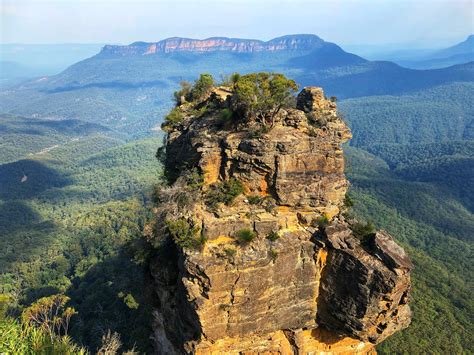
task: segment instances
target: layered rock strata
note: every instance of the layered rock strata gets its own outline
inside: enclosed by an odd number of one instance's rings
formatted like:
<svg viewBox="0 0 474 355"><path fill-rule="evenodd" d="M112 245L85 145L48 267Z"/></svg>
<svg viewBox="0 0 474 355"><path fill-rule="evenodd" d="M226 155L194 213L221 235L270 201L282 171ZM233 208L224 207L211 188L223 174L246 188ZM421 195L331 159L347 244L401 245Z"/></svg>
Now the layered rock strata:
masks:
<svg viewBox="0 0 474 355"><path fill-rule="evenodd" d="M264 41L249 39L241 39L221 37L212 37L203 40L177 37L169 38L154 43L140 42L136 42L126 46L114 45L105 45L101 54L130 55L151 55L159 53L188 52L202 53L213 52L252 53L259 52L272 52L285 50L296 51L316 50L326 43L316 35L288 35L272 39L269 41Z"/></svg>
<svg viewBox="0 0 474 355"><path fill-rule="evenodd" d="M178 108L184 116L182 122L168 130L165 167L173 189L178 190L184 176L196 170L203 178L197 197L192 198L185 209L179 208L173 211L189 221L207 241L201 248L182 248L168 239L163 241L151 266L159 306L155 313L155 340L158 353L235 354L314 354L318 353L359 354L376 353L373 346L410 323L409 295L411 262L401 247L384 231L357 238L342 214L348 183L344 175L344 160L341 145L351 137L349 129L338 116L335 103L325 98L321 88L307 87L298 95L296 108L281 109L271 126L264 129L257 124L229 122L223 119L222 111L228 108L231 91L225 88L217 88L201 102L183 105ZM228 205L221 204L211 209L204 203L206 194L213 184L234 179L243 183L244 192ZM243 230L252 231L257 237L246 244L235 237Z"/></svg>

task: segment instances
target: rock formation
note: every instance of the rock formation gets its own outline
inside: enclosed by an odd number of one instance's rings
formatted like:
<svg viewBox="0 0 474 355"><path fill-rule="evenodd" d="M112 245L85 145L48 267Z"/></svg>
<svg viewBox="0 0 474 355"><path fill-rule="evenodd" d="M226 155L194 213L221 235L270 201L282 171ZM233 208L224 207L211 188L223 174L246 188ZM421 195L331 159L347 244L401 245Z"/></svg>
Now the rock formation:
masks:
<svg viewBox="0 0 474 355"><path fill-rule="evenodd" d="M348 183L344 175L344 160L341 144L351 137L350 131L337 114L335 102L325 98L321 88L305 87L297 97L296 108L280 109L270 128L247 122L229 122L227 115L232 90L220 87L198 102L186 103L178 107L182 120L168 128L165 165L171 186L162 189L153 236L160 246L151 266L158 302L155 314L154 335L158 353L233 354L313 354L321 353L358 354L375 353L374 345L409 325L411 316L408 304L412 264L402 248L384 231L358 237L344 216L344 204ZM209 195L225 182L238 182L243 191L229 203L209 204ZM180 243L177 236L195 239L195 247ZM180 229L164 222L170 219L178 220Z"/></svg>
<svg viewBox="0 0 474 355"><path fill-rule="evenodd" d="M309 50L316 49L322 46L325 42L316 35L289 35L280 37L265 42L260 40L228 38L224 37L213 37L201 40L195 39L175 37L162 40L155 43L137 42L131 44L127 46L109 45L104 46L102 53L107 54L134 55L149 55L159 53L186 52L223 52L221 51L240 53L263 52L271 52L283 50Z"/></svg>

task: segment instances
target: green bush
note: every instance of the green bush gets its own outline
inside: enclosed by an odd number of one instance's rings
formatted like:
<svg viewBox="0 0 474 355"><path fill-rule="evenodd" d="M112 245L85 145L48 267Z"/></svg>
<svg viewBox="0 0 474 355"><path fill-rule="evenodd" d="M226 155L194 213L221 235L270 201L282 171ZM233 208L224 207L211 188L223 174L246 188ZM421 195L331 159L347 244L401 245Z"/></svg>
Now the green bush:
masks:
<svg viewBox="0 0 474 355"><path fill-rule="evenodd" d="M211 74L201 74L200 76L195 82L191 90L191 101L199 100L200 99L210 91L214 85L214 80Z"/></svg>
<svg viewBox="0 0 474 355"><path fill-rule="evenodd" d="M204 96L211 90L214 85L214 80L211 74L201 74L199 78L195 81L193 85L187 81L183 81L180 83L181 89L174 92L174 97L177 107L184 103L199 100Z"/></svg>
<svg viewBox="0 0 474 355"><path fill-rule="evenodd" d="M179 107L174 107L170 112L165 118L165 121L162 127L165 131L167 129L166 128L170 126L174 126L183 122L184 118L184 116Z"/></svg>
<svg viewBox="0 0 474 355"><path fill-rule="evenodd" d="M358 222L351 226L354 235L358 238L364 241L365 240L371 235L375 233L376 231L374 224L370 221L369 221L365 223L366 224Z"/></svg>
<svg viewBox="0 0 474 355"><path fill-rule="evenodd" d="M235 178L231 178L231 179L218 183L211 185L209 189L206 194L205 199L207 206L214 210L216 209L219 203L223 203L226 205L230 205L235 199L238 196L244 192L244 188L242 183Z"/></svg>
<svg viewBox="0 0 474 355"><path fill-rule="evenodd" d="M278 252L276 250L272 249L270 249L269 254L269 255L273 261L275 261L278 255Z"/></svg>
<svg viewBox="0 0 474 355"><path fill-rule="evenodd" d="M327 216L325 215L323 215L317 219L317 224L320 229L325 229L329 224L329 220Z"/></svg>
<svg viewBox="0 0 474 355"><path fill-rule="evenodd" d="M199 238L199 233L200 229L196 226L191 225L188 220L184 218L180 218L176 220L168 220L165 222L171 237L178 246L185 249L189 249L196 248L202 245L206 241L202 238Z"/></svg>
<svg viewBox="0 0 474 355"><path fill-rule="evenodd" d="M176 103L177 107L178 106L184 103L184 101L188 101L190 98L192 86L192 84L186 81L181 81L180 83L181 89L177 91L174 92L174 96Z"/></svg>
<svg viewBox="0 0 474 355"><path fill-rule="evenodd" d="M227 256L232 257L236 254L236 249L232 248L227 248L223 250L225 251L223 252L225 252Z"/></svg>
<svg viewBox="0 0 474 355"><path fill-rule="evenodd" d="M252 195L247 197L248 202L253 205L257 205L261 203L262 201L262 197L257 195Z"/></svg>
<svg viewBox="0 0 474 355"><path fill-rule="evenodd" d="M184 173L185 180L187 185L191 190L195 190L199 189L203 186L204 182L204 177L202 173L196 168L193 168Z"/></svg>
<svg viewBox="0 0 474 355"><path fill-rule="evenodd" d="M273 231L272 231L265 237L269 240L273 242L279 239L280 236L279 236L277 232Z"/></svg>
<svg viewBox="0 0 474 355"><path fill-rule="evenodd" d="M69 336L52 333L48 333L45 328L37 326L7 317L7 318L0 320L0 332L1 336L0 343L0 353L3 354L87 354L86 349L80 347L75 344Z"/></svg>
<svg viewBox="0 0 474 355"><path fill-rule="evenodd" d="M281 74L260 72L262 73L253 73L241 76L236 76L236 81L233 89L234 93L232 98L234 108L242 113L248 119L260 120L262 124L273 123L274 116L279 112L281 108L290 106L294 101L294 94L298 88L297 83Z"/></svg>
<svg viewBox="0 0 474 355"><path fill-rule="evenodd" d="M237 232L236 235L237 239L242 243L248 243L252 241L256 237L256 233L253 231L247 228L246 229L242 229Z"/></svg>
<svg viewBox="0 0 474 355"><path fill-rule="evenodd" d="M233 116L233 112L229 109L228 108L224 108L220 113L220 117L223 122L226 123L232 121Z"/></svg>

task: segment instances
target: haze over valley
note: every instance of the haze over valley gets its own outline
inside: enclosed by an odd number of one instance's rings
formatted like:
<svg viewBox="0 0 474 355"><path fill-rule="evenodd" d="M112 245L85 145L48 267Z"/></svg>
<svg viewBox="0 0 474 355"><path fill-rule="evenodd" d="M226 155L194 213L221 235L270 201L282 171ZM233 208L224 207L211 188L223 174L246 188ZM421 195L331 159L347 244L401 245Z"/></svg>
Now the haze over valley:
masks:
<svg viewBox="0 0 474 355"><path fill-rule="evenodd" d="M378 332L383 342L362 336L356 338L383 353L473 353L472 299L474 214L474 34L464 33L460 42L434 47L431 39L422 50L410 48L384 49L383 44L361 46L349 35L345 44L334 43L315 33L259 36L265 40L221 36L217 27L214 37L193 38L164 36L157 33L124 45L114 37L108 44L98 35L96 44L20 44L9 42L0 44L0 329L14 335L31 306L44 297L63 295L76 313L71 317L64 348L51 340L48 346L55 354L65 349L95 353L118 338L120 353L133 349L141 353L156 353L164 340L158 334L164 327L173 344L179 342L172 331L199 322L210 343L214 331L206 316L228 312L228 331L233 328L232 313L239 296L232 288L232 300L211 311L194 306L200 322L191 317L182 321L178 313L188 305L178 304L177 311L159 305L171 284L158 288L171 263L156 263L167 251L150 237L160 233L159 211L167 194L179 188L171 174L190 170L186 182L189 196L213 174L180 167L185 164L214 164L210 156L217 154L209 139L222 136L226 153L242 159L239 169L223 164L217 171L219 177L233 175L226 183L261 172L260 167L247 172L246 164L268 163L258 149L267 149L274 140L283 139L272 126L251 131L229 128L243 108L234 102L240 85L255 72L282 73L291 96L271 117L277 129L315 142L307 159L324 154L327 179L347 180L348 194L325 203L338 205L345 216L323 214L315 228L329 236L331 222L357 220L362 253L370 253L364 238L385 229L406 252L412 263L410 294L411 326L395 325L396 330L406 328L385 339L385 328ZM255 198L252 182L232 188L239 191L228 201L214 180L209 188L224 207L217 209L204 188L203 203L220 223L241 208L255 208L241 219L260 213L269 220L271 213L264 205L265 195L279 195L277 211L302 207L291 200L303 190L310 196L312 183L304 180L297 189L278 175L279 164L275 165L275 181L266 180L259 185L286 184L287 195L278 188ZM311 111L304 111L305 87L320 87L325 91L318 104L331 112L308 128L291 116L311 118ZM206 269L211 246L221 244L208 234L210 250L183 252L185 276L195 271L189 266L202 255L202 267ZM226 249L221 256L236 263L245 247L260 253L263 244L249 234L247 243L237 243L237 252ZM264 239L272 265L285 256L278 243L286 243L286 236L271 238ZM159 311L176 315L177 322L160 323ZM344 150L345 168L339 173L339 146ZM206 79L212 81L200 97L196 93ZM193 139L198 142L199 154L190 154ZM268 104L254 116L264 121ZM317 319L331 330L325 312ZM285 324L286 318L275 317L273 322ZM351 140L342 125L347 125L353 134ZM298 209L298 223L307 223ZM12 350L0 343L0 353ZM274 154L287 154L280 145ZM262 76L262 88L271 77ZM397 265L410 264L395 257ZM15 347L30 346L29 339ZM204 122L201 126L194 123L197 117ZM206 291L212 299L215 288ZM195 281L203 276L196 270ZM254 292L249 280L248 293ZM313 166L302 158L303 165Z"/></svg>

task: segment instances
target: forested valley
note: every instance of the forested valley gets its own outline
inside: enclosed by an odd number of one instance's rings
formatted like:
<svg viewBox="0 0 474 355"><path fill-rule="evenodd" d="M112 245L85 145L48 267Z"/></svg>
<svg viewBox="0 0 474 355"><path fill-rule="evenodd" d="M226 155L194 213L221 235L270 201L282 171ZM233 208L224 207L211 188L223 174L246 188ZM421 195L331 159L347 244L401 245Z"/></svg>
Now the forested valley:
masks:
<svg viewBox="0 0 474 355"><path fill-rule="evenodd" d="M338 108L353 131L353 138L344 149L347 161L346 173L351 182L350 196L354 203L351 214L393 234L407 250L415 264L413 275L413 323L408 329L388 339L377 348L380 353L472 353L474 304L472 299L474 219L473 215L474 157L472 64L423 73L414 72L386 63L370 62L344 55L336 50L323 60L314 62L317 53L275 55L267 63L262 55L249 56L214 53L205 58L189 54L163 56L160 67L153 64L152 58L141 57L124 60L103 54L79 63L41 83L31 82L3 92L0 118L0 331L5 334L0 343L0 352L37 353L44 351L97 352L106 344L119 344L121 352L151 353L153 295L149 295L147 262L154 253L143 234L153 214L153 189L163 179L161 166L155 155L163 139L159 126L172 104L172 94L181 79L195 80L201 72L212 67L216 79L231 64L244 72L266 67L293 75L300 85L328 86L327 94L339 94ZM53 345L46 334L36 334L36 328L28 327L22 316L55 300L71 322ZM375 77L378 81L374 91L359 89ZM331 67L329 58L339 58L343 64ZM390 81L403 73L403 78L392 88ZM404 78L409 78L411 86L403 90ZM85 78L79 86L76 78Z"/></svg>

